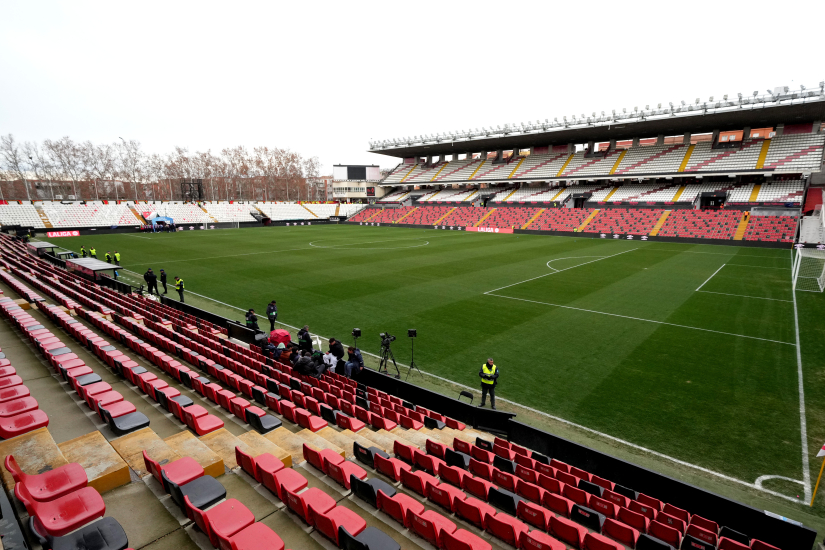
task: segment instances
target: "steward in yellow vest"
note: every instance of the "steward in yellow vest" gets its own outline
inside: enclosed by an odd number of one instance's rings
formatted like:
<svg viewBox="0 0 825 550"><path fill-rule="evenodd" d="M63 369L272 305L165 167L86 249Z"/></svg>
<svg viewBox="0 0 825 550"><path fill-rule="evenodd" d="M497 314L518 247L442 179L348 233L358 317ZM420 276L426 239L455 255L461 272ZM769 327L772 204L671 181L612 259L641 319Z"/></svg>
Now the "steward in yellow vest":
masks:
<svg viewBox="0 0 825 550"><path fill-rule="evenodd" d="M495 411L495 388L499 374L497 367L493 362L493 358L489 358L486 363L482 364L479 374L481 381L482 397L479 407L484 407L486 402L486 396L489 391L491 403L491 408Z"/></svg>

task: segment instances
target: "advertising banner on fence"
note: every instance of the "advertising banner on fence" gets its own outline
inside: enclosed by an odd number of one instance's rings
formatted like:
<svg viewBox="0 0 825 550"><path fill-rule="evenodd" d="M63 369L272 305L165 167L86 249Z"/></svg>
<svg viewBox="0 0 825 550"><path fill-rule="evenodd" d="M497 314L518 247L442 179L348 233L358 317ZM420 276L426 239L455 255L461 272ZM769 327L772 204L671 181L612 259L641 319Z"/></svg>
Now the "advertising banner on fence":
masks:
<svg viewBox="0 0 825 550"><path fill-rule="evenodd" d="M637 240L646 241L650 238L646 235L620 234L612 234L602 233L598 236L603 239L610 238L614 239Z"/></svg>
<svg viewBox="0 0 825 550"><path fill-rule="evenodd" d="M507 233L512 234L514 229L510 228L504 228L482 227L467 227L466 231L484 232L493 233Z"/></svg>
<svg viewBox="0 0 825 550"><path fill-rule="evenodd" d="M71 237L80 236L80 232L76 230L74 231L57 231L47 232L47 238L64 237Z"/></svg>

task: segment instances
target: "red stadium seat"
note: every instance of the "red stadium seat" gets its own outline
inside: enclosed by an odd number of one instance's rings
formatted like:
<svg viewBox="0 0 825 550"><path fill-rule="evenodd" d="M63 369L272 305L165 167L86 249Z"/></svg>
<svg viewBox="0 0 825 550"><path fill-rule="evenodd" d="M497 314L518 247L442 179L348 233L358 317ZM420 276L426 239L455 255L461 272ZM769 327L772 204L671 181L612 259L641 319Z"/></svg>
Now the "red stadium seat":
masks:
<svg viewBox="0 0 825 550"><path fill-rule="evenodd" d="M639 536L639 531L631 527L616 520L608 518L605 521L602 527L602 534L613 539L630 548L635 548L636 542Z"/></svg>
<svg viewBox="0 0 825 550"><path fill-rule="evenodd" d="M552 513L544 507L527 501L522 500L517 503L517 517L529 524L539 528L545 531L549 530L549 523Z"/></svg>
<svg viewBox="0 0 825 550"><path fill-rule="evenodd" d="M143 452L144 463L147 469L158 482L164 485L164 489L168 491L164 484L162 473L165 473L167 478L173 483L180 486L190 482L204 475L204 469L199 463L190 457L184 457L164 465L150 458L145 449Z"/></svg>
<svg viewBox="0 0 825 550"><path fill-rule="evenodd" d="M13 416L12 417L0 418L0 438L5 439L9 439L17 436L48 425L49 421L48 417L44 411L38 409Z"/></svg>
<svg viewBox="0 0 825 550"><path fill-rule="evenodd" d="M565 550L566 546L562 543L549 535L537 530L531 532L522 534L519 547L525 550Z"/></svg>
<svg viewBox="0 0 825 550"><path fill-rule="evenodd" d="M446 531L442 531L441 540L441 546L446 550L491 550L492 546L487 542L481 538L463 529L459 529L454 532L450 533Z"/></svg>
<svg viewBox="0 0 825 550"><path fill-rule="evenodd" d="M412 490L422 496L427 496L427 484L438 485L438 479L422 471L418 471L414 472L406 470L401 470L401 480L404 486Z"/></svg>
<svg viewBox="0 0 825 550"><path fill-rule="evenodd" d="M339 539L339 528L344 528L350 534L354 536L359 534L366 529L366 521L360 516L351 510L342 506L337 506L325 513L317 512L310 506L313 518L313 523L319 531L334 542L336 546L341 547Z"/></svg>
<svg viewBox="0 0 825 550"><path fill-rule="evenodd" d="M83 467L76 463L69 463L56 469L39 474L27 474L20 468L13 455L7 455L4 463L5 467L12 475L15 482L23 484L33 499L37 501L50 501L68 494L82 488L87 485L87 475Z"/></svg>
<svg viewBox="0 0 825 550"><path fill-rule="evenodd" d="M431 509L419 514L412 510L408 510L408 517L407 522L411 530L438 548L442 548L440 541L443 532L453 533L457 529L455 524L451 521Z"/></svg>
<svg viewBox="0 0 825 550"><path fill-rule="evenodd" d="M680 548L682 535L677 529L656 521L651 521L648 528L648 534L669 544L675 548Z"/></svg>
<svg viewBox="0 0 825 550"><path fill-rule="evenodd" d="M326 474L328 473L326 469L325 460L327 460L333 464L339 464L344 461L344 458L330 449L317 450L305 443L303 445L303 457L316 468Z"/></svg>
<svg viewBox="0 0 825 550"><path fill-rule="evenodd" d="M32 497L23 483L16 483L14 490L15 496L23 503L30 515L35 518L35 526L38 532L54 537L61 537L94 520L101 517L105 514L105 505L99 493L91 487L85 487L47 502L39 502Z"/></svg>
<svg viewBox="0 0 825 550"><path fill-rule="evenodd" d="M718 536L717 532L705 529L694 523L687 526L686 535L694 537L715 547L718 545Z"/></svg>
<svg viewBox="0 0 825 550"><path fill-rule="evenodd" d="M230 538L251 525L255 522L255 517L244 505L235 499L227 499L205 511L201 511L192 504L188 496L184 497L188 516L192 517L202 532L208 536L212 545L216 548L227 550L231 549Z"/></svg>
<svg viewBox="0 0 825 550"><path fill-rule="evenodd" d="M496 512L494 508L486 503L471 497L454 502L456 515L471 523L482 530L486 529L488 516L494 516Z"/></svg>
<svg viewBox="0 0 825 550"><path fill-rule="evenodd" d="M286 496L286 490L295 493L307 487L307 481L305 477L298 472L291 468L285 468L273 473L261 471L263 485L277 496L281 501L285 502Z"/></svg>
<svg viewBox="0 0 825 550"><path fill-rule="evenodd" d="M542 504L551 511L564 517L569 518L575 503L563 496L548 492L545 492Z"/></svg>
<svg viewBox="0 0 825 550"><path fill-rule="evenodd" d="M566 543L575 548L582 549L584 538L587 533L587 529L582 526L577 524L566 518L553 516L551 519L550 526L553 535L561 541Z"/></svg>
<svg viewBox="0 0 825 550"><path fill-rule="evenodd" d="M408 528L407 521L407 511L412 510L417 514L423 513L425 509L423 504L411 497L403 493L398 492L394 496L390 497L380 489L377 492L377 508L391 516L397 521Z"/></svg>
<svg viewBox="0 0 825 550"><path fill-rule="evenodd" d="M606 537L596 533L588 532L584 538L583 545L584 550L624 550L624 548L620 545Z"/></svg>
<svg viewBox="0 0 825 550"><path fill-rule="evenodd" d="M428 499L433 502L447 509L452 513L455 512L455 500L464 500L466 497L465 493L460 489L446 483L440 483L439 485L428 485Z"/></svg>
<svg viewBox="0 0 825 550"><path fill-rule="evenodd" d="M289 508L304 520L308 524L314 527L314 518L316 515L326 513L336 506L335 500L320 489L312 487L298 494L285 489L285 502Z"/></svg>
<svg viewBox="0 0 825 550"><path fill-rule="evenodd" d="M647 534L650 521L649 518L637 512L635 512L627 508L620 508L616 517L617 520L635 529L643 534Z"/></svg>
<svg viewBox="0 0 825 550"><path fill-rule="evenodd" d="M367 474L365 470L353 462L344 460L339 463L334 463L325 457L324 462L327 473L334 480L349 490L351 486L350 476L354 476L362 480L367 479Z"/></svg>
<svg viewBox="0 0 825 550"><path fill-rule="evenodd" d="M401 481L401 470L411 471L411 466L395 458L385 458L379 454L374 454L374 465L377 470L395 481Z"/></svg>
<svg viewBox="0 0 825 550"><path fill-rule="evenodd" d="M496 514L498 515L488 517L486 531L499 539L512 546L518 547L522 534L528 532L527 526L519 520L503 513Z"/></svg>
<svg viewBox="0 0 825 550"><path fill-rule="evenodd" d="M448 466L444 464L439 467L439 477L446 482L458 487L462 487L462 480L468 474L462 469L455 466Z"/></svg>
<svg viewBox="0 0 825 550"><path fill-rule="evenodd" d="M489 492L494 486L492 483L486 480L474 477L470 475L466 475L462 481L462 488L467 492L485 501L486 502L489 497Z"/></svg>
<svg viewBox="0 0 825 550"><path fill-rule="evenodd" d="M228 539L230 546L229 550L284 550L285 545L281 538L271 529L262 523L258 522L245 528Z"/></svg>
<svg viewBox="0 0 825 550"><path fill-rule="evenodd" d="M236 460L243 470L259 482L263 482L262 473L266 472L271 476L286 467L281 460L269 453L264 453L254 457L246 453L237 445L235 449L236 455Z"/></svg>

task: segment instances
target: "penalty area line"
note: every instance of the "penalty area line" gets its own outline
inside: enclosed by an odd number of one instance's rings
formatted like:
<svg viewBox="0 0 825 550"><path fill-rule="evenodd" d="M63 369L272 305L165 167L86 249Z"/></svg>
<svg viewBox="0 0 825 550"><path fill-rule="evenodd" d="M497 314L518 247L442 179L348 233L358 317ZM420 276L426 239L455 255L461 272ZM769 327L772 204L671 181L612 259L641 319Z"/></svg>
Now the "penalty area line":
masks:
<svg viewBox="0 0 825 550"><path fill-rule="evenodd" d="M501 295L489 293L488 291L485 295L526 302L579 311L633 320L694 330L714 333L736 337L751 339L792 346L795 345L794 343L732 333L697 327L647 319L624 315L581 308L559 304L538 301Z"/></svg>

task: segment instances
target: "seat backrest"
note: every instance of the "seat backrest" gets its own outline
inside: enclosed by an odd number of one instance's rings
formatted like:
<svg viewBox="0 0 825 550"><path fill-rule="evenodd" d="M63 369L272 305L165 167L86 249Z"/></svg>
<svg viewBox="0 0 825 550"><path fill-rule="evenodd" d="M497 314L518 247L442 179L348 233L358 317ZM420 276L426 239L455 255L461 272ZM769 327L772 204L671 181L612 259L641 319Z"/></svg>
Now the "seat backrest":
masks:
<svg viewBox="0 0 825 550"><path fill-rule="evenodd" d="M242 469L254 478L255 476L254 461L253 457L249 454L245 452L238 446L235 446L236 461L241 465Z"/></svg>
<svg viewBox="0 0 825 550"><path fill-rule="evenodd" d="M147 469L156 479L159 482L163 485L163 480L161 476L161 468L160 464L156 461L150 458L145 450L143 450L144 463Z"/></svg>
<svg viewBox="0 0 825 550"><path fill-rule="evenodd" d="M412 530L420 536L435 545L438 545L438 533L433 522L412 510L408 510L407 514L408 518L407 522Z"/></svg>
<svg viewBox="0 0 825 550"><path fill-rule="evenodd" d="M15 482L24 483L28 476L22 471L13 455L9 454L6 458L4 463L5 467L12 475Z"/></svg>
<svg viewBox="0 0 825 550"><path fill-rule="evenodd" d="M191 516L197 525L205 535L211 539L213 538L211 527L209 523L208 516L200 510L193 506L188 496L183 496L187 514Z"/></svg>
<svg viewBox="0 0 825 550"><path fill-rule="evenodd" d="M323 459L320 454L320 452L307 445L306 443L303 443L303 456L307 461L318 469L323 471L324 469Z"/></svg>

